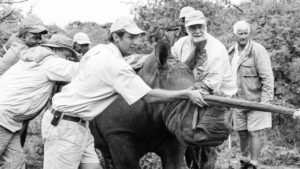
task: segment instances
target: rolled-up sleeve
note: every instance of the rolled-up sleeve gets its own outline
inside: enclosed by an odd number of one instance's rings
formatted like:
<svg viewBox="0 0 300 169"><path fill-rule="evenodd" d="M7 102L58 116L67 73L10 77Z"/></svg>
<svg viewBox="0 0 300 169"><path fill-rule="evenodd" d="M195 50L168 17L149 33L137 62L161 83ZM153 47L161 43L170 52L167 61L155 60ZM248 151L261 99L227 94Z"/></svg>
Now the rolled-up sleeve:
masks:
<svg viewBox="0 0 300 169"><path fill-rule="evenodd" d="M144 96L149 92L151 91L151 88L138 76L132 71L134 70L126 69L120 69L118 73L116 78L115 78L113 86L116 91L117 92L124 98L129 105L133 104L134 103L138 100L142 98Z"/></svg>
<svg viewBox="0 0 300 169"><path fill-rule="evenodd" d="M256 51L255 49L255 62L257 66L257 71L259 76L261 80L262 86L262 93L261 102L263 103L267 103L273 99L274 91L274 78L271 63L270 57L268 53L264 47L260 45L259 44Z"/></svg>

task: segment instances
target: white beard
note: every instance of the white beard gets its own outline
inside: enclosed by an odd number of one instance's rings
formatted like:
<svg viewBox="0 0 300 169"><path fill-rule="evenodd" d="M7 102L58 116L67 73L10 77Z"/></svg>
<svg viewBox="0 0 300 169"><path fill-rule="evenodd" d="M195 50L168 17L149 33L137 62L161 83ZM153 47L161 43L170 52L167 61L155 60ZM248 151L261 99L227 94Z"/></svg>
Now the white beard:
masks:
<svg viewBox="0 0 300 169"><path fill-rule="evenodd" d="M206 40L206 35L207 33L206 26L202 36L200 37L194 37L189 31L187 27L186 30L188 34L188 36L190 36L193 42L196 43Z"/></svg>

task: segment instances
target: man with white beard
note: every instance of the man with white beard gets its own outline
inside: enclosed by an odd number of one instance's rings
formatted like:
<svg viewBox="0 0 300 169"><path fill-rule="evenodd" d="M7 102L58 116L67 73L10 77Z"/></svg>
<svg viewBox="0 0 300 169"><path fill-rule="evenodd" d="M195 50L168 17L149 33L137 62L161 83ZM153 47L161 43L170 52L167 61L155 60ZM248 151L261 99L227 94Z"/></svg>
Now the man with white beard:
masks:
<svg viewBox="0 0 300 169"><path fill-rule="evenodd" d="M195 87L202 89L204 93L209 94L216 94L231 97L236 93L237 89L235 81L234 81L230 65L229 58L227 51L225 47L222 43L207 32L206 21L205 17L201 11L196 10L188 13L185 18L185 25L188 35L179 39L174 45L171 50L171 52L174 58L179 61L184 62L190 59L194 59L196 61L190 66L194 67L194 74L196 81ZM209 168L214 168L217 157L216 149L208 147L202 147L198 148L193 148L193 155L196 159L200 158L201 161L198 167L206 169Z"/></svg>

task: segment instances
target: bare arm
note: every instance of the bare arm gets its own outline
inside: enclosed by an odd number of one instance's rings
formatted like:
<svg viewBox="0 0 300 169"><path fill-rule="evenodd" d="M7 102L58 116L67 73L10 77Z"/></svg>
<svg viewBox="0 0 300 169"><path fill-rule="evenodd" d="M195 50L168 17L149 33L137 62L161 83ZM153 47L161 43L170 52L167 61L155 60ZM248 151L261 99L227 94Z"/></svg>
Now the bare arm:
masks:
<svg viewBox="0 0 300 169"><path fill-rule="evenodd" d="M173 91L158 89L153 89L142 98L145 102L150 103L165 102L172 101L180 99L189 99L194 103L202 107L208 104L203 100L200 90L177 90Z"/></svg>

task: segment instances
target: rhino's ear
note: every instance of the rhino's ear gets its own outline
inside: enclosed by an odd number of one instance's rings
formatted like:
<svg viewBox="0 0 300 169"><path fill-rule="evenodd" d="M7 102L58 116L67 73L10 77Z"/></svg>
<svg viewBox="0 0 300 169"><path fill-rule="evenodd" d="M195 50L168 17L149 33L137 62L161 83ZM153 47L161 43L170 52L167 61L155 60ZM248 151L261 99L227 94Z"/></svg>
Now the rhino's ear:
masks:
<svg viewBox="0 0 300 169"><path fill-rule="evenodd" d="M158 41L155 47L155 56L157 57L159 64L159 65L164 66L167 64L167 61L170 56L171 52L171 49L170 45L167 40L161 40L159 41Z"/></svg>

